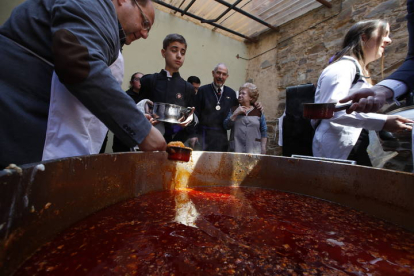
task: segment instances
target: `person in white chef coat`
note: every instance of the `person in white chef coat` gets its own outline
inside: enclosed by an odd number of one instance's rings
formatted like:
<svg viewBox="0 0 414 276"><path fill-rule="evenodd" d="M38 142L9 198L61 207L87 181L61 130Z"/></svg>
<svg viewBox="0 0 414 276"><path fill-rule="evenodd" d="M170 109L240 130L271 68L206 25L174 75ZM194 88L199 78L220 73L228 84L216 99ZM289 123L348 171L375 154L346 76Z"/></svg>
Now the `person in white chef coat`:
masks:
<svg viewBox="0 0 414 276"><path fill-rule="evenodd" d="M335 56L332 64L325 68L318 80L315 96L315 103L335 103L358 89L372 86L371 76L368 67L370 63L382 57L385 49L392 41L389 36L390 32L389 24L382 20L368 20L359 22L352 26L345 36L341 50ZM311 121L316 129L313 141L313 155L319 157L354 160L360 165L372 166L367 150L369 143L368 130L377 130L398 131L412 128L404 123L412 121L403 117L371 113L354 113L348 114L345 110L336 112L331 119L317 120Z"/></svg>

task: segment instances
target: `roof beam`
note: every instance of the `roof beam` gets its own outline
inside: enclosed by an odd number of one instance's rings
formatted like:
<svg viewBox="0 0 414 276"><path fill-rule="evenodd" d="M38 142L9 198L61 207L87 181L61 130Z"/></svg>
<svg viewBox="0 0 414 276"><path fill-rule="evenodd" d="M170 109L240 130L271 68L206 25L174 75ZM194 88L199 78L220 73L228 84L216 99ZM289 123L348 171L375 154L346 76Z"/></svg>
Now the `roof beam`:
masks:
<svg viewBox="0 0 414 276"><path fill-rule="evenodd" d="M196 0L192 0L190 4L185 8L183 13L181 13L181 16L183 16L189 9L194 3Z"/></svg>
<svg viewBox="0 0 414 276"><path fill-rule="evenodd" d="M160 0L152 0L153 2L170 9L181 13L200 21L201 22L205 19L193 14L180 9L172 5L166 3ZM246 39L250 41L255 41L257 40L242 34L229 29L222 26L216 23L212 22L211 23L207 22L207 24L211 25L219 29L221 29L228 32Z"/></svg>
<svg viewBox="0 0 414 276"><path fill-rule="evenodd" d="M233 5L228 3L228 2L221 0L214 0L217 2L223 5L228 7L237 12L263 25L276 31L279 31L279 28L275 27L272 25L264 21L257 17L256 17L249 13L243 10L236 7L233 7Z"/></svg>
<svg viewBox="0 0 414 276"><path fill-rule="evenodd" d="M332 4L331 3L326 1L327 0L315 0L318 2L324 5L329 8L332 8Z"/></svg>
<svg viewBox="0 0 414 276"><path fill-rule="evenodd" d="M243 0L238 0L234 3L233 3L231 7L228 7L226 11L225 11L219 16L215 19L211 20L205 20L201 22L203 23L208 23L217 22L219 20L230 11L235 7L237 7L235 6Z"/></svg>

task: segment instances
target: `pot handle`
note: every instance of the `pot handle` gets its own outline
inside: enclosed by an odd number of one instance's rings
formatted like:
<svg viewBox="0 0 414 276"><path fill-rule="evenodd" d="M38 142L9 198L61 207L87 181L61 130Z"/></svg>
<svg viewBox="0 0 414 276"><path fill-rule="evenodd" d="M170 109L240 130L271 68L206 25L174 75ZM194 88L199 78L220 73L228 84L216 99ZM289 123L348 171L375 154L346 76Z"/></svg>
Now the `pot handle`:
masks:
<svg viewBox="0 0 414 276"><path fill-rule="evenodd" d="M351 103L347 103L343 104L336 104L334 108L335 113L337 111L338 111L342 110L347 109L353 104Z"/></svg>
<svg viewBox="0 0 414 276"><path fill-rule="evenodd" d="M182 114L186 117L189 115L192 110L192 107L187 107L182 109Z"/></svg>
<svg viewBox="0 0 414 276"><path fill-rule="evenodd" d="M184 111L187 116L192 110L192 107L188 107L184 109L186 110Z"/></svg>

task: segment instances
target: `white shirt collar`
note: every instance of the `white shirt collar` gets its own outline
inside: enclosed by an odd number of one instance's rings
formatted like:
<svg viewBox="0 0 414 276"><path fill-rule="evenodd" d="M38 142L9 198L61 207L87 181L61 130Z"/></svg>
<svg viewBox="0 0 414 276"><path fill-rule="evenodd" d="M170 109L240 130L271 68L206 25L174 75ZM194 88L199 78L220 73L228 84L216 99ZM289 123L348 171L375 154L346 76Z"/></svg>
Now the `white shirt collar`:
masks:
<svg viewBox="0 0 414 276"><path fill-rule="evenodd" d="M169 71L168 71L164 69L161 69L166 72L168 78L172 78L172 76Z"/></svg>

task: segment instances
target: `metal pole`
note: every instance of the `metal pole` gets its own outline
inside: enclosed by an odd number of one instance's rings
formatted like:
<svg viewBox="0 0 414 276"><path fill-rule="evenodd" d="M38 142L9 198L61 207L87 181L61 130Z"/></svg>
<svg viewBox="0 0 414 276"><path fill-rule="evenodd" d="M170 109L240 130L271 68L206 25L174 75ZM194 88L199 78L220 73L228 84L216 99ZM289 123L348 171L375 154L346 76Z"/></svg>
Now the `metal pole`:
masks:
<svg viewBox="0 0 414 276"><path fill-rule="evenodd" d="M201 23L206 23L217 22L219 20L231 10L235 7L237 7L235 6L243 0L239 0L232 4L232 7L230 7L219 16L216 19L212 20L203 20L205 21Z"/></svg>
<svg viewBox="0 0 414 276"><path fill-rule="evenodd" d="M332 8L332 4L331 3L326 1L327 0L315 0L329 8Z"/></svg>
<svg viewBox="0 0 414 276"><path fill-rule="evenodd" d="M192 5L193 5L196 0L192 0L190 4L184 9L184 12L187 13L187 12ZM181 16L185 15L183 14L185 13L181 13Z"/></svg>
<svg viewBox="0 0 414 276"><path fill-rule="evenodd" d="M177 11L202 22L204 19L200 17L175 7L160 0L154 0L152 1L162 6L166 7L175 11ZM242 34L229 29L222 26L218 24L214 23L206 23L223 30L228 32L246 39L250 41L257 41L254 39L249 37Z"/></svg>
<svg viewBox="0 0 414 276"><path fill-rule="evenodd" d="M215 1L232 9L254 20L259 23L268 27L276 31L279 31L279 28L275 27L272 25L264 21L259 18L254 16L247 12L241 9L236 7L232 7L232 4L230 4L222 0L215 0Z"/></svg>

